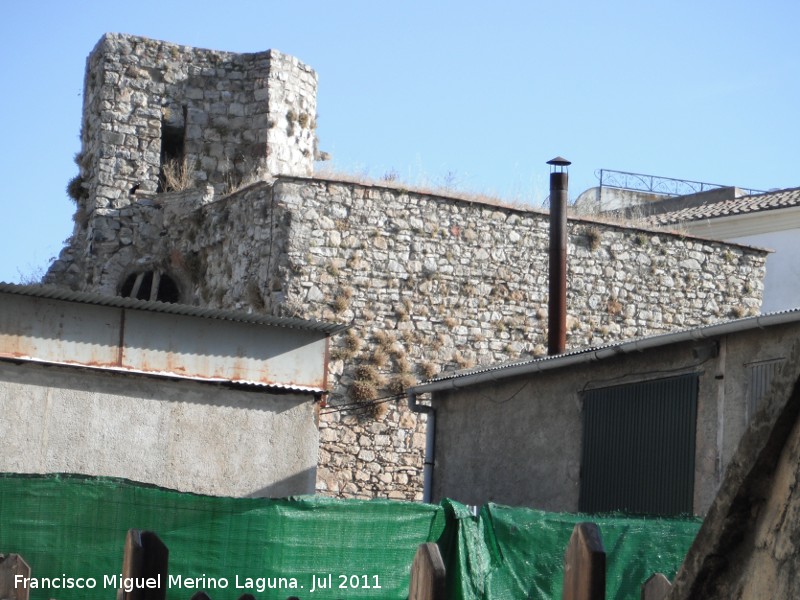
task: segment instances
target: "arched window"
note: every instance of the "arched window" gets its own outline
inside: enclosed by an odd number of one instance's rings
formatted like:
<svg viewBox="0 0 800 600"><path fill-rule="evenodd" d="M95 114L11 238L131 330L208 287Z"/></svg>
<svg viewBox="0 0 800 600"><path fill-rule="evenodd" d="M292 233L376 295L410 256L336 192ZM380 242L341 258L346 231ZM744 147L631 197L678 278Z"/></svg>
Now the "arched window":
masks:
<svg viewBox="0 0 800 600"><path fill-rule="evenodd" d="M130 274L126 279L120 289L120 295L124 297L130 297L145 300L154 300L169 303L177 303L180 299L180 292L178 286L173 279L166 274L156 270L154 271L147 271Z"/></svg>

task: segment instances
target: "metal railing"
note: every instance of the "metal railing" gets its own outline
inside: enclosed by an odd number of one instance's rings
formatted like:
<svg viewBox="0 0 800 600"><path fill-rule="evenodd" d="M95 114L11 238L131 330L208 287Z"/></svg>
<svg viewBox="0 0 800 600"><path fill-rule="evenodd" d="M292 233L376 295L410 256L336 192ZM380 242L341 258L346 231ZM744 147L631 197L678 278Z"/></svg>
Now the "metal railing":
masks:
<svg viewBox="0 0 800 600"><path fill-rule="evenodd" d="M695 181L670 178L651 175L618 171L606 169L599 169L595 173L599 180L600 189L604 187L646 192L671 196L679 196L693 194L728 186ZM748 195L763 193L765 191L746 188L740 188Z"/></svg>

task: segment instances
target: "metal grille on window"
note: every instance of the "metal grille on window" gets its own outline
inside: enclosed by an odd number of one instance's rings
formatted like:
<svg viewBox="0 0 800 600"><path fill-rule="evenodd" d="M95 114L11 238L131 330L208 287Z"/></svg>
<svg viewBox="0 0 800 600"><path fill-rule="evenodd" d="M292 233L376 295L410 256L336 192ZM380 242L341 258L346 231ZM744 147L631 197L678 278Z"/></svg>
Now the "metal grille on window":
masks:
<svg viewBox="0 0 800 600"><path fill-rule="evenodd" d="M749 422L757 410L762 399L768 391L772 381L778 370L785 361L784 357L745 365L748 370L747 407L747 421Z"/></svg>
<svg viewBox="0 0 800 600"><path fill-rule="evenodd" d="M120 290L120 295L124 297L130 297L143 300L158 301L170 303L177 303L180 299L179 289L176 283L167 275L157 270L134 273L129 275L123 284Z"/></svg>

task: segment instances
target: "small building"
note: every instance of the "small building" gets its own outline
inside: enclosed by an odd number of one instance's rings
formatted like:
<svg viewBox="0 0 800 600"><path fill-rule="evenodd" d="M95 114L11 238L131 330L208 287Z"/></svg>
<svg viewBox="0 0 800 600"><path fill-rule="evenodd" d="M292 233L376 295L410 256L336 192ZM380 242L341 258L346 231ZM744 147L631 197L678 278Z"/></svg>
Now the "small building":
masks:
<svg viewBox="0 0 800 600"><path fill-rule="evenodd" d="M411 388L408 397L413 410L429 412L425 486L425 498L434 501L447 497L475 506L490 502L558 511L604 512L613 511L666 515L705 514L716 494L726 468L760 400L800 334L800 309L796 309L602 346L574 352L450 374ZM419 403L422 394L430 395L430 407Z"/></svg>
<svg viewBox="0 0 800 600"><path fill-rule="evenodd" d="M282 496L314 492L318 447L317 410L327 387L327 356L329 336L344 328L339 325L68 291L52 287L0 284L0 439L4 440L0 471L22 473L64 472L126 478L182 491L229 496Z"/></svg>

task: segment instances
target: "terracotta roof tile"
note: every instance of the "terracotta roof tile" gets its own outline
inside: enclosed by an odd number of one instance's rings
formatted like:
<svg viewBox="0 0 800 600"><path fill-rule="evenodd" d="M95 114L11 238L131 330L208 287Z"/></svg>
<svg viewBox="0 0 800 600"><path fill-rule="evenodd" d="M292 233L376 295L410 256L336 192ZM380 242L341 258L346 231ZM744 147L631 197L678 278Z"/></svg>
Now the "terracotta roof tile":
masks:
<svg viewBox="0 0 800 600"><path fill-rule="evenodd" d="M644 220L649 224L655 226L662 226L697 220L717 218L736 214L740 214L791 207L800 205L800 187L735 198L676 210L660 214L651 215Z"/></svg>

